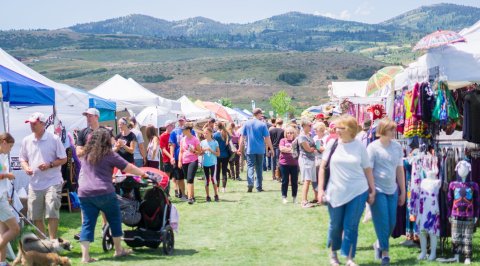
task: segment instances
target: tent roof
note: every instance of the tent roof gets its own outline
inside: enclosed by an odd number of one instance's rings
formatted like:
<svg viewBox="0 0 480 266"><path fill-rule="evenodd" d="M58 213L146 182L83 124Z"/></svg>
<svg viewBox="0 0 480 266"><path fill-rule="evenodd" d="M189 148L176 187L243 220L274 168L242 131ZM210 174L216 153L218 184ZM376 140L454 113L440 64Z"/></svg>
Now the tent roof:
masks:
<svg viewBox="0 0 480 266"><path fill-rule="evenodd" d="M159 101L158 106L165 109L172 113L179 114L181 114L181 106L180 102L162 97L155 94ZM149 92L151 92L133 79L128 77L128 81L133 84L140 90L146 90Z"/></svg>
<svg viewBox="0 0 480 266"><path fill-rule="evenodd" d="M55 101L55 93L53 88L42 84L19 74L1 65L0 66L0 85L4 101L9 102L11 106L23 106L46 105L54 105Z"/></svg>
<svg viewBox="0 0 480 266"><path fill-rule="evenodd" d="M331 98L338 98L359 97L365 97L366 93L367 81L350 81L348 82L332 82L331 89Z"/></svg>
<svg viewBox="0 0 480 266"><path fill-rule="evenodd" d="M188 120L196 120L206 118L213 116L214 116L210 110L203 108L200 107L196 105L184 95L177 100L177 101L181 103L181 110L182 112Z"/></svg>
<svg viewBox="0 0 480 266"><path fill-rule="evenodd" d="M101 97L107 99L117 102L117 110L131 109L135 111L139 111L147 106L154 106L158 105L158 100L157 95L142 87L138 86L117 74L112 77L95 88L88 92Z"/></svg>

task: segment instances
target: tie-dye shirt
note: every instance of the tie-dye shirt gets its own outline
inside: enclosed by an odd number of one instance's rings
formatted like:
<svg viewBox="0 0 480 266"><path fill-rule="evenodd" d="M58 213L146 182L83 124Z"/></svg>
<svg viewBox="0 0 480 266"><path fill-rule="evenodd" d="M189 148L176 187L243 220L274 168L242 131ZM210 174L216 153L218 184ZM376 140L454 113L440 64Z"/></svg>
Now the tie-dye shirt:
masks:
<svg viewBox="0 0 480 266"><path fill-rule="evenodd" d="M479 188L477 183L473 182L463 182L455 181L451 182L449 186L448 197L449 216L457 218L478 218L480 213L479 208Z"/></svg>

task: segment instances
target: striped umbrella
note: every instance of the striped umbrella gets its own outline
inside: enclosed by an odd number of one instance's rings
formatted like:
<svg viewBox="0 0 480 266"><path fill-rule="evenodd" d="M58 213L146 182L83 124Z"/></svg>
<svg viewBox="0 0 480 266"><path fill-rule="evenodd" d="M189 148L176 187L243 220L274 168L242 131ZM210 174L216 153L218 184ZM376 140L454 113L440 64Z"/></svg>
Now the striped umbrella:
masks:
<svg viewBox="0 0 480 266"><path fill-rule="evenodd" d="M413 51L422 50L428 50L428 49L442 46L458 42L465 42L465 38L460 35L460 34L453 31L443 30L438 30L424 37L417 43L413 49Z"/></svg>
<svg viewBox="0 0 480 266"><path fill-rule="evenodd" d="M370 96L384 87L394 79L396 75L403 71L403 67L401 66L389 66L383 68L379 70L368 80L366 92L367 96Z"/></svg>

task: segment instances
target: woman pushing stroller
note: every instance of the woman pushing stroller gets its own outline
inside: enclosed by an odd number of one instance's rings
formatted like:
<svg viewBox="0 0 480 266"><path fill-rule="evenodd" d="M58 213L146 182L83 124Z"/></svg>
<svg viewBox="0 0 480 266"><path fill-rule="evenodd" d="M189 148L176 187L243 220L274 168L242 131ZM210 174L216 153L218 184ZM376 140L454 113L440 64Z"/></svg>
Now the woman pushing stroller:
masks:
<svg viewBox="0 0 480 266"><path fill-rule="evenodd" d="M111 136L109 131L103 128L99 128L93 132L92 136L85 147L85 156L81 159L82 166L79 178L78 194L80 201L80 205L83 215L83 220L80 238L82 253L82 262L85 263L96 261L89 254L89 245L94 239L94 232L99 212L104 212L111 229L115 251L114 257L119 257L131 254L131 250L123 248L121 244L122 228L122 218L114 187L112 183L112 175L114 167L126 172L139 176L146 177L148 176L141 170L125 160L112 150Z"/></svg>

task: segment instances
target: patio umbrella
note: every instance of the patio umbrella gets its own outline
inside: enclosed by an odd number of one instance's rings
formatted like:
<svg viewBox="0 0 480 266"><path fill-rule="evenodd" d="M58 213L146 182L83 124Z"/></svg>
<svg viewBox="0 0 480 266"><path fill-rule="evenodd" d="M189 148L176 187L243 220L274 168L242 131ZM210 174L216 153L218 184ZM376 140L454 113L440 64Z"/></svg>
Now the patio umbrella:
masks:
<svg viewBox="0 0 480 266"><path fill-rule="evenodd" d="M403 67L401 66L389 66L383 68L379 70L368 80L366 92L367 96L370 96L376 92L380 90L394 79L396 75L403 71Z"/></svg>
<svg viewBox="0 0 480 266"><path fill-rule="evenodd" d="M455 31L442 30L438 30L424 37L417 43L413 49L413 51L422 50L428 50L428 49L442 46L458 42L465 42L465 38L458 33L454 32Z"/></svg>
<svg viewBox="0 0 480 266"><path fill-rule="evenodd" d="M197 105L201 107L203 107L211 111L215 114L217 118L226 120L230 122L233 122L233 120L228 112L223 106L219 104L214 102L210 102L197 100L195 103Z"/></svg>

